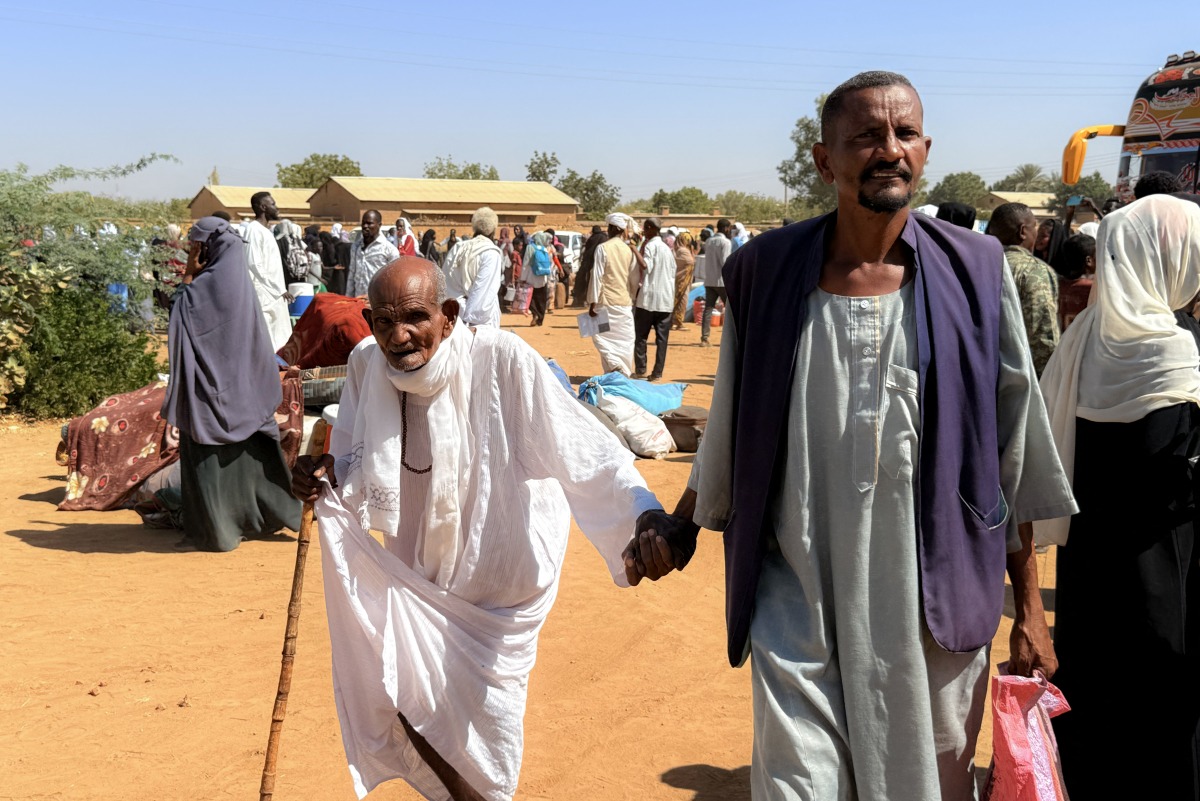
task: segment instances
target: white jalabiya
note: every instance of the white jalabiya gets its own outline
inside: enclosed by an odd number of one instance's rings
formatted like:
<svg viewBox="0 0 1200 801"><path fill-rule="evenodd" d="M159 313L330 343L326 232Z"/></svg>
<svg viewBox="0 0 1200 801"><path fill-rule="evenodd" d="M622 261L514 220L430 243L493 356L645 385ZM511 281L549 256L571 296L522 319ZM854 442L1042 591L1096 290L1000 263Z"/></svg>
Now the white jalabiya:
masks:
<svg viewBox="0 0 1200 801"><path fill-rule="evenodd" d="M1096 422L1135 422L1157 409L1186 402L1200 403L1200 357L1192 334L1177 325L1173 312L1186 306L1200 291L1200 207L1193 203L1161 194L1141 199L1106 216L1101 223L1096 251L1097 269L1089 306L1074 319L1047 365L1040 382L1059 455L1068 478L1073 480L1076 417ZM1060 518L1034 523L1038 543L1066 544L1071 519Z"/></svg>
<svg viewBox="0 0 1200 801"><path fill-rule="evenodd" d="M267 327L273 350L277 350L287 343L292 331L287 302L284 298L286 291L281 254L272 231L255 219L246 224L243 235L246 244L247 266Z"/></svg>
<svg viewBox="0 0 1200 801"><path fill-rule="evenodd" d="M624 448L562 388L539 355L512 333L480 326L469 348L471 379L466 416L475 448L459 494L461 539L456 565L444 583L429 581L420 562L432 522L428 513L407 508L379 545L362 527L359 514L343 502L347 487L327 492L318 504L336 700L347 757L359 798L388 779L403 778L429 799L447 799L444 788L412 748L397 717L398 710L475 789L491 801L511 798L515 791L523 747L522 722L538 634L555 597L572 515L602 555L617 586L626 586L620 555L641 512L659 507ZM369 338L350 355L347 380L331 442L339 482L351 459L357 418L379 414L367 404L366 386L391 386L374 359L379 347ZM436 397L409 397L406 462L419 469L446 455L442 442L432 449ZM406 502L430 491L431 477L399 470L400 491Z"/></svg>
<svg viewBox="0 0 1200 801"><path fill-rule="evenodd" d="M460 304L460 318L468 325L500 325L501 315L498 297L498 291L502 276L502 256L499 246L486 236L479 235L455 245L442 266L446 277L448 297L458 300Z"/></svg>
<svg viewBox="0 0 1200 801"><path fill-rule="evenodd" d="M471 349L473 337L471 331L459 321L426 365L417 371L405 372L391 367L379 347L370 350L370 360L360 385L349 456L336 472L344 484L343 497L346 505L357 513L361 527L390 533L397 530L401 514L428 514L422 562L425 579L446 587L463 546L460 525L460 493L468 483L474 438L467 415L472 375ZM432 483L427 507L419 510L401 508L400 484L403 473L401 392L430 399L428 440L438 443L439 459L432 460Z"/></svg>

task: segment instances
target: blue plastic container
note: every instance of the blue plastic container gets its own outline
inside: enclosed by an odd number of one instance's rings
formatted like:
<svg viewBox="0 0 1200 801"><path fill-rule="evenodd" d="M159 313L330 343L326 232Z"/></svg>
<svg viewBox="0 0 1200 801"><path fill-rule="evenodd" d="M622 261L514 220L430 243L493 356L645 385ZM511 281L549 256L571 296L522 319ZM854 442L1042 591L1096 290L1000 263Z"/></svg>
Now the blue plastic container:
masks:
<svg viewBox="0 0 1200 801"><path fill-rule="evenodd" d="M289 316L296 317L302 316L304 312L312 302L314 297L313 295L306 295L297 297L289 303Z"/></svg>

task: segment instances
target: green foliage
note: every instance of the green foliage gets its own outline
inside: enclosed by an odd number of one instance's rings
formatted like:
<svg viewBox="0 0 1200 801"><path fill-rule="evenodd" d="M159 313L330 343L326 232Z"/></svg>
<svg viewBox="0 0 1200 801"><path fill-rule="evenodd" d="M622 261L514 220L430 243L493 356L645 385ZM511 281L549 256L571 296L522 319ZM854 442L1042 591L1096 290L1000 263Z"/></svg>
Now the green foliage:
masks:
<svg viewBox="0 0 1200 801"><path fill-rule="evenodd" d="M556 187L577 201L585 217L595 219L610 212L618 202L620 195L619 188L609 183L602 174L594 170L590 175L584 176L569 168L558 182Z"/></svg>
<svg viewBox="0 0 1200 801"><path fill-rule="evenodd" d="M113 313L107 295L79 287L56 292L43 305L19 354L27 379L23 388L13 396L14 406L27 416L37 418L77 416L86 412L110 395L131 391L150 383L159 369L155 356L149 352L150 338L144 333L131 333L123 315Z"/></svg>
<svg viewBox="0 0 1200 801"><path fill-rule="evenodd" d="M278 186L286 188L318 188L332 176L344 176L349 177L362 176L360 163L344 155L312 153L301 162L289 165L276 164Z"/></svg>
<svg viewBox="0 0 1200 801"><path fill-rule="evenodd" d="M652 208L650 199L644 198L618 204L612 211L629 214L644 213L651 213Z"/></svg>
<svg viewBox="0 0 1200 801"><path fill-rule="evenodd" d="M979 175L969 172L948 173L928 194L928 203L936 205L947 202L957 202L966 204L977 208L982 204L988 193L985 182Z"/></svg>
<svg viewBox="0 0 1200 801"><path fill-rule="evenodd" d="M99 170L84 170L62 166L41 174L31 174L24 165L0 172L0 409L9 405L9 398L26 386L40 352L31 338L53 300L64 291L75 289L101 299L108 297L104 286L109 283L126 283L130 292L130 311L120 313L104 312L109 323L129 330L146 324L133 310L150 297L157 285L154 275L156 256L148 243L154 236L164 236L164 224L185 219L180 202L138 202L80 192L54 192L57 181L80 179L110 179L126 176L172 157L154 154L136 163ZM84 329L75 329L61 347L69 350L71 341L83 340ZM19 411L33 413L20 405Z"/></svg>
<svg viewBox="0 0 1200 801"><path fill-rule="evenodd" d="M794 155L778 165L777 170L784 185L796 192L799 207L820 213L833 210L837 204L836 188L831 184L826 184L817 170L812 155L812 147L821 140L820 123L820 113L828 94L821 94L815 100L815 116L799 117L790 136L795 149Z"/></svg>
<svg viewBox="0 0 1200 801"><path fill-rule="evenodd" d="M553 184L558 174L558 170L561 164L555 152L546 153L535 150L530 160L527 164L527 180L532 182L539 181Z"/></svg>
<svg viewBox="0 0 1200 801"><path fill-rule="evenodd" d="M497 180L501 179L496 167L475 162L460 164L455 163L452 156L439 157L433 161L424 165L424 178L433 179Z"/></svg>
<svg viewBox="0 0 1200 801"><path fill-rule="evenodd" d="M1049 210L1056 212L1066 209L1066 201L1074 195L1091 198L1098 207L1102 205L1104 201L1114 195L1114 189L1103 177L1099 171L1095 171L1090 175L1081 177L1080 181L1074 185L1067 185L1063 183L1059 174L1055 172L1051 177L1054 197L1049 204Z"/></svg>
<svg viewBox="0 0 1200 801"><path fill-rule="evenodd" d="M713 198L713 205L721 210L722 215L746 223L761 223L778 221L785 216L783 204L781 200L757 193L747 193L734 190L729 190L719 194Z"/></svg>
<svg viewBox="0 0 1200 801"><path fill-rule="evenodd" d="M990 187L990 191L1025 192L1041 192L1052 191L1053 183L1051 176L1047 176L1040 166L1032 163L1019 165L1014 171L1004 178L996 182Z"/></svg>
<svg viewBox="0 0 1200 801"><path fill-rule="evenodd" d="M659 188L650 199L650 210L656 213L664 206L669 207L672 214L708 214L713 207L713 201L704 191L696 187L686 186L671 192Z"/></svg>

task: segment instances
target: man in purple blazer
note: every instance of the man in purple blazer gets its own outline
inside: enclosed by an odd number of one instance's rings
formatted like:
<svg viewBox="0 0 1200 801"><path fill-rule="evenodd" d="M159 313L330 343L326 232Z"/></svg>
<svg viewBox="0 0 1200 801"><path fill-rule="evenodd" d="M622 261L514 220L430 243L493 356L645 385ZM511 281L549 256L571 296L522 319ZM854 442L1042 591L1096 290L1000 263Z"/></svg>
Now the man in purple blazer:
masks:
<svg viewBox="0 0 1200 801"><path fill-rule="evenodd" d="M836 212L762 234L732 255L724 270L728 313L707 432L674 520L647 520L625 553L631 582L684 567L699 527L725 532L729 661L737 666L751 654L755 728L751 783L755 799L870 799L880 801L974 798L974 750L984 710L989 644L1000 622L1006 568L1016 597L1010 671L1051 675L1056 665L1040 597L1029 521L1073 514L1077 509L1056 453L1026 339L1017 291L997 241L909 211L929 150L920 97L905 77L870 71L854 77L831 92L822 110L822 141L812 149L817 169L839 194Z"/></svg>

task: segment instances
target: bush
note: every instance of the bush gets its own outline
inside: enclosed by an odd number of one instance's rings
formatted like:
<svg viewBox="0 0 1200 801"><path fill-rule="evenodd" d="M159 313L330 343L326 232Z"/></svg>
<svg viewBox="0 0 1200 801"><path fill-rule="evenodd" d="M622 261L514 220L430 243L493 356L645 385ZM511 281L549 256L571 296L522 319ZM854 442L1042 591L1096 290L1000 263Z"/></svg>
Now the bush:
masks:
<svg viewBox="0 0 1200 801"><path fill-rule="evenodd" d="M151 382L160 369L147 334L130 332L128 315L113 312L108 295L76 287L54 293L41 308L19 357L27 372L23 388L12 395L12 404L21 414L33 418L78 416L93 408L108 396L134 390Z"/></svg>

